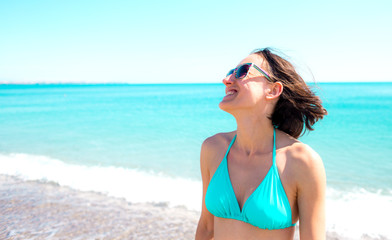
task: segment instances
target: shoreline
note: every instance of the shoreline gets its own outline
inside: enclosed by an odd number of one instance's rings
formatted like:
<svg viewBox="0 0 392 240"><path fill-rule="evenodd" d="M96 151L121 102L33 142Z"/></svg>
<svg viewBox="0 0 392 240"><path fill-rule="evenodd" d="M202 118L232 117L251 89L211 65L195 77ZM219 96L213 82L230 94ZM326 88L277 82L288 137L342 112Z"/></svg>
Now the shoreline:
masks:
<svg viewBox="0 0 392 240"><path fill-rule="evenodd" d="M122 198L111 197L101 193L89 191L80 191L51 182L32 180L26 181L14 176L0 174L0 239L126 239L193 239L200 213L196 211L189 210L184 207L170 207L165 203L131 203ZM350 240L334 232L327 232L327 240ZM387 238L372 238L367 235L360 238L368 240L375 239L382 240ZM299 240L297 224L295 234L295 240Z"/></svg>
<svg viewBox="0 0 392 240"><path fill-rule="evenodd" d="M158 204L150 203L137 204L129 203L124 199L111 197L95 192L84 192L61 186L55 183L35 181L24 181L13 176L0 175L0 239L193 239L199 214L181 207L169 208L163 203Z"/></svg>

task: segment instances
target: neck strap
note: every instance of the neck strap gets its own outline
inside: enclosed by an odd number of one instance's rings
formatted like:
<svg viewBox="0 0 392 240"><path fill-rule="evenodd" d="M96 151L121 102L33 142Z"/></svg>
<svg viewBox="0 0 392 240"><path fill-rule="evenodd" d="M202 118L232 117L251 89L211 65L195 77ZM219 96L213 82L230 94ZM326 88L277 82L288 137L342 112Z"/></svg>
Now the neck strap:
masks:
<svg viewBox="0 0 392 240"><path fill-rule="evenodd" d="M273 165L275 165L276 149L276 131L274 126L273 137L273 149L272 153L273 159L272 159L273 161ZM232 140L226 152L225 157L226 158L233 144L234 143L237 136L237 135L236 133Z"/></svg>

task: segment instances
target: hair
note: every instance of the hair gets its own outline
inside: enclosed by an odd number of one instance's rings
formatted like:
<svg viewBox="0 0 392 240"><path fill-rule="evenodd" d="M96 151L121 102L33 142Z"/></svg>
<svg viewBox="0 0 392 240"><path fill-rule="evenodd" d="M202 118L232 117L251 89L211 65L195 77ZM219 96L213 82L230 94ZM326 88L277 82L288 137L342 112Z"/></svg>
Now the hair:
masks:
<svg viewBox="0 0 392 240"><path fill-rule="evenodd" d="M251 54L256 54L262 57L265 61L265 67L271 79L266 79L270 82L281 82L283 86L283 91L279 98L279 99L274 108L272 115L268 117L276 128L285 132L297 139L301 134L305 127L303 134L307 131L313 131L312 126L319 120L323 118L327 114L327 110L322 105L322 101L309 87L302 78L296 71L294 67L290 62L274 53L272 53L270 48L255 49Z"/></svg>

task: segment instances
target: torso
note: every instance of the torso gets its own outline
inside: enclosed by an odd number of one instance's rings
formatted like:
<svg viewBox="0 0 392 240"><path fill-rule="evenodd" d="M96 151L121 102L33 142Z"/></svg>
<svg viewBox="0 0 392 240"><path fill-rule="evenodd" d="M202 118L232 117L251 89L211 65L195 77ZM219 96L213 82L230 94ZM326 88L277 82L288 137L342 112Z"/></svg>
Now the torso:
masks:
<svg viewBox="0 0 392 240"><path fill-rule="evenodd" d="M228 169L231 182L239 205L241 209L248 198L261 183L272 165L272 151L264 154L258 154L248 159L233 146L230 151L227 157ZM281 182L286 193L292 212L292 219L293 223L298 221L297 188L293 165L290 161L295 151L295 144L303 144L283 132L276 130L276 162ZM293 239L295 228L291 227L274 230L269 230L261 229L250 224L232 219L214 217L214 239ZM221 133L214 136L217 142L216 153L211 162L210 171L210 177L212 177L225 155L226 151L236 132Z"/></svg>

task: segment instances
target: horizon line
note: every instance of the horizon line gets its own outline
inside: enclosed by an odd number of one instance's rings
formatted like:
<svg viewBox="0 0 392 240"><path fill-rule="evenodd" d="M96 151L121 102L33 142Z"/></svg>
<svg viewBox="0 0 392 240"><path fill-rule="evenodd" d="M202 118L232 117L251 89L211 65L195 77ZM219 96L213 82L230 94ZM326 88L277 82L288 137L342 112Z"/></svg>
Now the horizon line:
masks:
<svg viewBox="0 0 392 240"><path fill-rule="evenodd" d="M127 85L162 85L179 84L183 85L190 84L223 84L220 82L113 82L59 82L9 82L5 81L5 82L0 81L0 85L57 85L101 85L109 84L118 85L122 85L120 84ZM392 83L392 79L388 81L305 81L305 83L317 83L315 84L322 83Z"/></svg>

